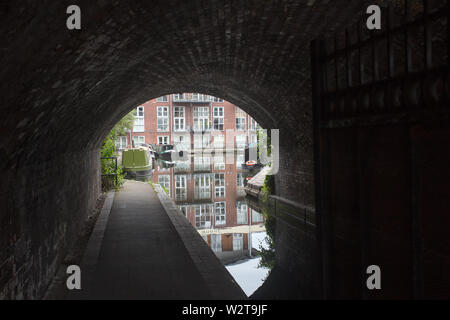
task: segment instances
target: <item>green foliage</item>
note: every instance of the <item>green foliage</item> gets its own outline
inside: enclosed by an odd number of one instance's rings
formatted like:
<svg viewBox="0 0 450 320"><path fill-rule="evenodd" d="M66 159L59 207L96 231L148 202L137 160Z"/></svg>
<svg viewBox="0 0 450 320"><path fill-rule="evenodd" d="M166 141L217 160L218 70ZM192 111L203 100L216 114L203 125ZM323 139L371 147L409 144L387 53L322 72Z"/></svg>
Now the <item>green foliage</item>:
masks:
<svg viewBox="0 0 450 320"><path fill-rule="evenodd" d="M268 244L268 249L264 249L261 245L260 248L260 254L261 258L260 262L258 266L267 268L272 270L275 264L275 238L276 222L276 218L270 215L268 205L269 195L274 193L275 189L275 183L273 175L266 175L265 179L264 184L261 190L263 194L263 198L262 201L264 205L262 209L262 213L265 218L266 239L265 239Z"/></svg>
<svg viewBox="0 0 450 320"><path fill-rule="evenodd" d="M265 240L268 244L268 248L266 249L260 246L260 253L261 259L257 267L263 267L272 270L275 265L276 258L275 255L275 240L274 242L275 237L276 219L268 213L267 208L264 208L262 213L265 217L265 224L266 232L267 236L266 236Z"/></svg>
<svg viewBox="0 0 450 320"><path fill-rule="evenodd" d="M167 188L161 185L162 189L164 190L167 195L169 195L169 192Z"/></svg>
<svg viewBox="0 0 450 320"><path fill-rule="evenodd" d="M261 187L261 191L263 195L263 200L262 198L263 203L267 203L269 198L269 195L275 193L275 184L274 175L269 175L269 174L265 176L264 184L262 188Z"/></svg>
<svg viewBox="0 0 450 320"><path fill-rule="evenodd" d="M126 135L128 130L132 127L134 120L134 116L133 112L131 112L120 120L109 133L105 139L102 145L100 153L101 158L117 157L116 145L116 141L119 136ZM123 167L118 164L117 167L117 184L116 181L115 176L112 175L116 173L116 159L101 159L101 169L102 175L111 175L109 176L102 176L102 189L106 191L113 188L118 189L123 184L125 175L123 171Z"/></svg>
<svg viewBox="0 0 450 320"><path fill-rule="evenodd" d="M263 128L258 128L257 131L257 148L258 160L260 161L262 160L263 152L263 148L266 147L267 149L267 155L265 156L270 157L271 155L271 148L272 150L271 141L271 137L269 133L268 135L269 130L261 129ZM266 141L267 139L267 144L265 147L264 144Z"/></svg>

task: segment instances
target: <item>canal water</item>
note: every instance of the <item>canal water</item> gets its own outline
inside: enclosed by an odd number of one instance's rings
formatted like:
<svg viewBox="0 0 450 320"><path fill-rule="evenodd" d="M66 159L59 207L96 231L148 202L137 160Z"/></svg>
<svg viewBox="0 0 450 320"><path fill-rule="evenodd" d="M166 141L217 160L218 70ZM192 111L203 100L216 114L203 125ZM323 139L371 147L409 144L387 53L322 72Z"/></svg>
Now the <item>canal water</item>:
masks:
<svg viewBox="0 0 450 320"><path fill-rule="evenodd" d="M153 174L150 178L153 183L160 184L166 192L174 201L182 213L197 230L211 249L227 269L248 296L249 296L263 283L269 272L268 268L260 265L261 260L260 253L262 249L269 249L265 226L265 219L263 215L249 206L245 198L246 194L244 188L247 182L257 172L250 172L244 167L244 154L238 152L231 155L213 155L204 156L195 154L189 155L185 161L169 162L159 160L155 162Z"/></svg>

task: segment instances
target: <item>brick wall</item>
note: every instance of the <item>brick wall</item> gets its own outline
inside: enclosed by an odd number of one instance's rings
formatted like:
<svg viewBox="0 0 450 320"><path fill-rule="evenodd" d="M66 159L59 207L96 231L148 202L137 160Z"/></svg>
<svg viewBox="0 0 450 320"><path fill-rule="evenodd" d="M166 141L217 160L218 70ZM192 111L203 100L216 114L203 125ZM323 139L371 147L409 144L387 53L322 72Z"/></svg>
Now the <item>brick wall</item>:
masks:
<svg viewBox="0 0 450 320"><path fill-rule="evenodd" d="M0 27L2 59L0 74L0 170L3 178L1 182L1 233L0 288L1 296L16 298L39 298L49 282L57 261L63 257L63 250L90 209L98 192L98 164L96 151L113 125L133 108L153 98L175 92L200 92L220 97L242 108L264 127L282 129L282 146L281 170L276 179L278 195L313 205L309 47L310 41L347 23L360 13L367 1L356 0L244 1L230 2L221 0L203 1L76 1L82 11L82 31L66 30L66 8L73 2L44 0L39 2L28 0L0 5ZM292 247L303 240L292 232Z"/></svg>

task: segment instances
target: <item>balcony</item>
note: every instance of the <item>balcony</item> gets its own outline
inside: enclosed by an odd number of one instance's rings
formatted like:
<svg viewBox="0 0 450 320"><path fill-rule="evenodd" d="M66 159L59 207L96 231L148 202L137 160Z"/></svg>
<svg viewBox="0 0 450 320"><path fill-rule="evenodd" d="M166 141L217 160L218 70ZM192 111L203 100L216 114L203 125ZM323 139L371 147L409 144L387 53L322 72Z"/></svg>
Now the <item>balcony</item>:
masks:
<svg viewBox="0 0 450 320"><path fill-rule="evenodd" d="M213 102L218 99L216 98L208 95L192 93L186 93L182 94L174 94L173 97L173 102L185 102L204 103L208 103Z"/></svg>

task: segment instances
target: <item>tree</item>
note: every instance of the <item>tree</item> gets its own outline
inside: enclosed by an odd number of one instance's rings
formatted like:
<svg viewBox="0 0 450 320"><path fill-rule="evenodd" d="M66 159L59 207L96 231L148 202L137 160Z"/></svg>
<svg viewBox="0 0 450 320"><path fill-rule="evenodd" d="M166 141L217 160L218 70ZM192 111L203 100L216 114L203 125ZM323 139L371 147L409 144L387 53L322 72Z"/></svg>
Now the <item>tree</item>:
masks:
<svg viewBox="0 0 450 320"><path fill-rule="evenodd" d="M127 135L128 132L132 127L135 119L134 112L135 111L131 111L117 123L109 133L103 142L101 149L101 158L108 158L116 156L116 141L119 136ZM102 159L101 163L102 175L108 175L117 174L117 185L115 179L111 179L112 176L108 177L104 177L102 180L102 187L105 191L111 188L119 188L123 183L124 176L123 169L119 164L116 173L116 165L115 160L111 159Z"/></svg>

